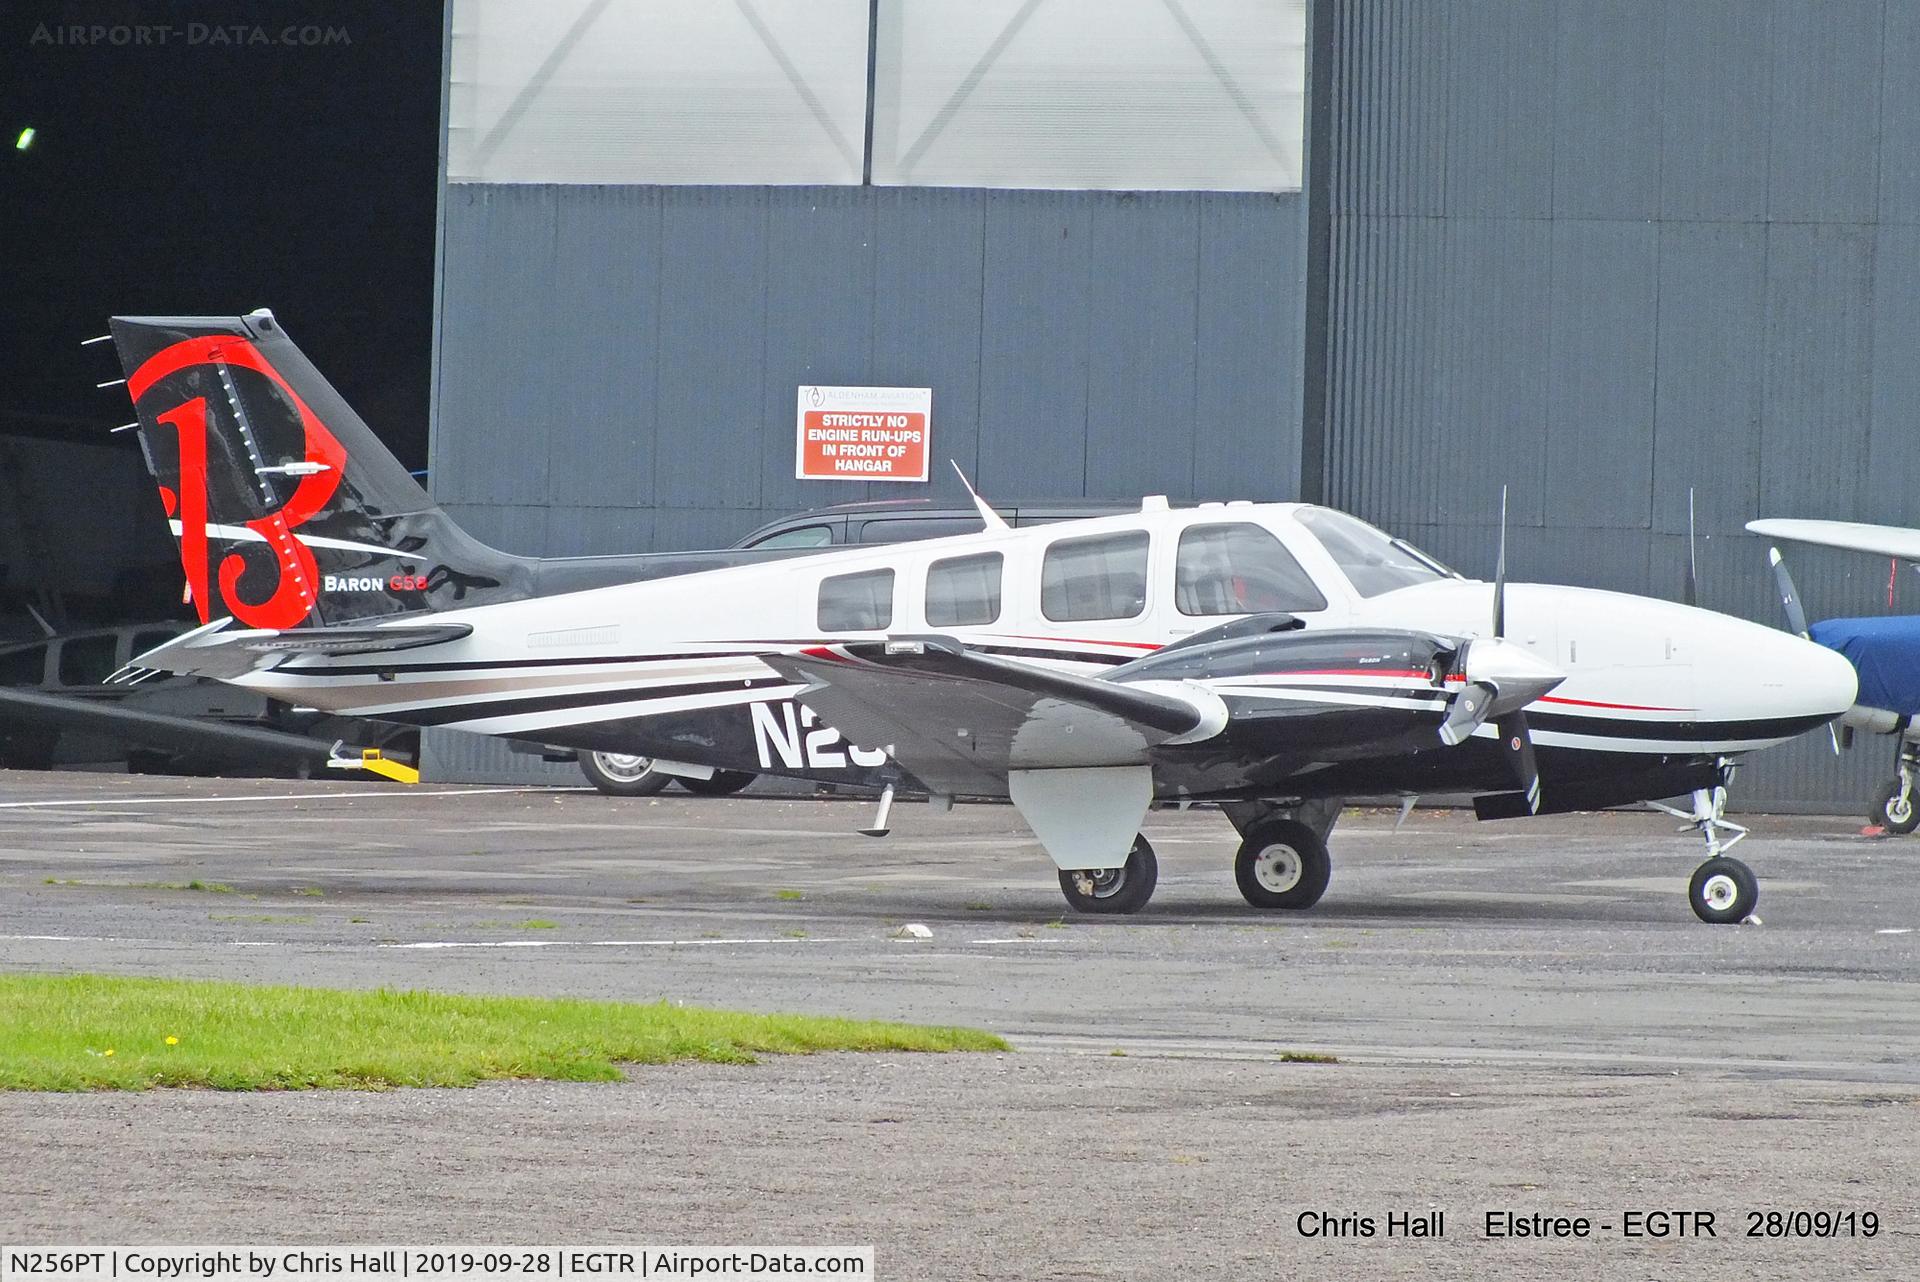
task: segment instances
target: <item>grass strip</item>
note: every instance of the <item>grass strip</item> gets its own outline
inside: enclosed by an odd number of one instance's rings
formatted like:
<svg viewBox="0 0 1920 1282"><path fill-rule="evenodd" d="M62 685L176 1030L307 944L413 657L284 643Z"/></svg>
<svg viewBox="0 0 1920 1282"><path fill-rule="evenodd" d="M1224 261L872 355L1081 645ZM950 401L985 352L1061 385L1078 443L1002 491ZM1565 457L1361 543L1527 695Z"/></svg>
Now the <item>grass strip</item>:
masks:
<svg viewBox="0 0 1920 1282"><path fill-rule="evenodd" d="M929 1052L1007 1050L1002 1039L980 1031L792 1015L762 1015L674 1005L385 990L357 991L96 975L0 975L0 1089L70 1091L191 1087L227 1090L374 1089L408 1086L460 1087L497 1079L621 1080L621 1064L689 1061L752 1063L757 1055L847 1051Z"/></svg>

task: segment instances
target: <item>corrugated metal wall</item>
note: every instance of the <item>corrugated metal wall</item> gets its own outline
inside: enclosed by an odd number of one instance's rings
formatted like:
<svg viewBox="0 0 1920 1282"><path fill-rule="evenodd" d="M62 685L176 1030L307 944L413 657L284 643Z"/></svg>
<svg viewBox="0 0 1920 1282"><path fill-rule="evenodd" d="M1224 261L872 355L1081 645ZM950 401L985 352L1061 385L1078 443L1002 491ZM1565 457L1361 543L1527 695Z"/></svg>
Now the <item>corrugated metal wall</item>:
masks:
<svg viewBox="0 0 1920 1282"><path fill-rule="evenodd" d="M944 461L956 458L989 497L1293 497L1298 484L1303 202L1298 193L1116 193L824 187L651 187L457 184L448 188L439 386L431 467L434 494L478 534L514 551L552 555L727 544L774 515L865 497L963 496ZM803 481L793 478L795 388L805 383L932 386L934 478L929 485Z"/></svg>
<svg viewBox="0 0 1920 1282"><path fill-rule="evenodd" d="M1679 592L1689 487L1697 487L1704 604L1774 623L1778 617L1760 543L1740 531L1755 516L1812 516L1920 524L1920 5L1858 0L1322 0L1326 129L1308 185L1324 203L1328 251L1310 281L1327 315L1323 438L1326 498L1419 541L1473 573L1490 571L1500 484L1513 485L1512 567L1517 575L1644 592ZM1854 809L1892 760L1878 739L1836 762L1821 735L1756 759L1739 790L1745 803ZM1817 615L1887 610L1887 563L1791 551L1808 608ZM1893 606L1920 613L1920 582L1905 570Z"/></svg>
<svg viewBox="0 0 1920 1282"><path fill-rule="evenodd" d="M431 485L436 497L478 536L514 553L561 555L726 545L776 515L853 499L931 495L966 502L945 460L957 459L988 497L1294 498L1299 487L1304 201L1299 193L1073 192L861 187L701 187L455 184L447 187ZM927 484L798 481L793 477L795 388L807 383L933 387L933 480ZM462 736L433 734L429 765L441 779L550 777L536 762Z"/></svg>

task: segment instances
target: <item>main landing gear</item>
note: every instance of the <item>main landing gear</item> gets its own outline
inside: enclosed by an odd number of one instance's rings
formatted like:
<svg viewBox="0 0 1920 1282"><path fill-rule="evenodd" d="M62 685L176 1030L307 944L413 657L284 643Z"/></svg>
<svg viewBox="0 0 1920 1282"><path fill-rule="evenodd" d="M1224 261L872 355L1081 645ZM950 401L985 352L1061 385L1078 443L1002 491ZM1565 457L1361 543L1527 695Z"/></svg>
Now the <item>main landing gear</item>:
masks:
<svg viewBox="0 0 1920 1282"><path fill-rule="evenodd" d="M1234 868L1239 890L1250 905L1263 909L1307 909L1319 901L1331 878L1331 860L1325 841L1308 825L1292 818L1270 817L1249 825L1235 855Z"/></svg>
<svg viewBox="0 0 1920 1282"><path fill-rule="evenodd" d="M1688 900L1698 919L1711 924L1737 924L1752 915L1758 899L1758 882L1750 867L1724 853L1748 835L1747 828L1723 819L1727 788L1718 785L1711 789L1697 789L1692 793L1693 809L1691 813L1651 802L1658 809L1687 821L1680 831L1692 828L1702 835L1709 857L1696 869L1689 882ZM1719 837L1723 830L1733 835L1723 843Z"/></svg>
<svg viewBox="0 0 1920 1282"><path fill-rule="evenodd" d="M1338 799L1322 799L1285 805L1273 803L1226 803L1222 808L1242 838L1234 859L1235 878L1244 899L1253 907L1265 910L1305 910L1317 904L1327 888L1331 875L1331 860L1327 842L1344 802Z"/></svg>
<svg viewBox="0 0 1920 1282"><path fill-rule="evenodd" d="M1150 899L1157 883L1157 861L1153 848L1144 835L1137 835L1126 863L1116 868L1089 870L1061 870L1058 875L1062 891L1069 905L1077 911L1093 914L1130 914L1140 911Z"/></svg>

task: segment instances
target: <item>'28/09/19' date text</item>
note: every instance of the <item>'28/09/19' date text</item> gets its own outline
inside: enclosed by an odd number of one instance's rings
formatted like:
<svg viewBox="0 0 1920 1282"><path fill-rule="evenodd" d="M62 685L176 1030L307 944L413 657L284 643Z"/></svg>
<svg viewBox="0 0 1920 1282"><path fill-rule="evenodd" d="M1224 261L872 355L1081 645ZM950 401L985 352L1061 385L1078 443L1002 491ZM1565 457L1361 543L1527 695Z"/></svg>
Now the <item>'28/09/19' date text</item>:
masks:
<svg viewBox="0 0 1920 1282"><path fill-rule="evenodd" d="M1746 1210L1730 1216L1709 1209L1647 1208L1622 1211L1613 1215L1574 1215L1503 1209L1485 1211L1476 1226L1487 1239L1650 1239L1746 1237L1768 1239L1874 1238L1881 1231L1881 1218L1876 1211L1856 1209L1784 1209ZM1447 1237L1446 1210L1432 1207L1423 1211L1393 1210L1378 1214L1308 1209L1295 1215L1295 1232L1302 1237L1321 1239L1407 1238L1428 1240Z"/></svg>

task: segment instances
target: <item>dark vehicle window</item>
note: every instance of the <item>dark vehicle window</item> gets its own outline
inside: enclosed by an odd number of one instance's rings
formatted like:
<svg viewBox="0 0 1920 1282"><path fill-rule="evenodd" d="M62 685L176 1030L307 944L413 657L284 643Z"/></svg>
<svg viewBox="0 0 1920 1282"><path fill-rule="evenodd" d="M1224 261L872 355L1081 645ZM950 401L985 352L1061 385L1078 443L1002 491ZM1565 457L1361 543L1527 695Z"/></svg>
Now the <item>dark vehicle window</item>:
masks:
<svg viewBox="0 0 1920 1282"><path fill-rule="evenodd" d="M144 631L135 634L129 652L130 658L136 658L140 655L167 643L174 639L177 633L170 631Z"/></svg>
<svg viewBox="0 0 1920 1282"><path fill-rule="evenodd" d="M13 686L33 686L44 682L48 648L43 644L5 653L0 653L0 685Z"/></svg>
<svg viewBox="0 0 1920 1282"><path fill-rule="evenodd" d="M1263 527L1250 523L1191 525L1180 536L1176 560L1175 597L1178 610L1185 615L1229 615L1270 611L1309 612L1326 609L1326 599L1277 537Z"/></svg>
<svg viewBox="0 0 1920 1282"><path fill-rule="evenodd" d="M927 575L925 610L927 623L931 626L988 625L998 619L1001 607L1001 591L1004 557L997 552L933 561Z"/></svg>
<svg viewBox="0 0 1920 1282"><path fill-rule="evenodd" d="M113 633L69 639L61 645L57 668L59 685L68 686L98 685L104 682L118 667L115 650L116 638Z"/></svg>
<svg viewBox="0 0 1920 1282"><path fill-rule="evenodd" d="M959 535L981 533L983 525L977 515L957 518L924 518L872 519L862 522L857 541L864 544L888 544Z"/></svg>
<svg viewBox="0 0 1920 1282"><path fill-rule="evenodd" d="M1149 535L1142 530L1118 534L1059 540L1046 549L1042 572L1042 613L1050 620L1059 622L1137 617L1145 609Z"/></svg>
<svg viewBox="0 0 1920 1282"><path fill-rule="evenodd" d="M1453 573L1436 560L1402 540L1395 539L1370 524L1341 512L1323 508L1302 508L1296 517L1318 540L1361 596L1372 597L1402 588L1448 578Z"/></svg>
<svg viewBox="0 0 1920 1282"><path fill-rule="evenodd" d="M889 568L826 578L820 585L817 618L819 628L825 632L857 631L883 629L891 625L894 572Z"/></svg>
<svg viewBox="0 0 1920 1282"><path fill-rule="evenodd" d="M808 525L778 533L756 542L752 546L758 548L785 548L826 546L832 543L831 528L825 525Z"/></svg>

